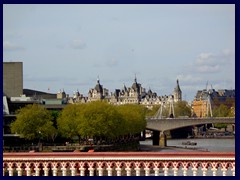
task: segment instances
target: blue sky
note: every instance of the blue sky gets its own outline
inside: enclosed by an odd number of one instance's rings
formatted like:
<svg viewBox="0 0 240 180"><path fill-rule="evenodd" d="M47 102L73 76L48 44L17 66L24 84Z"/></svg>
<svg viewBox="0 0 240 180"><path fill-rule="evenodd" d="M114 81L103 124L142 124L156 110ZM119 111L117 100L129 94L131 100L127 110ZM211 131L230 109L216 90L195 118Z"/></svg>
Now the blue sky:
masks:
<svg viewBox="0 0 240 180"><path fill-rule="evenodd" d="M61 89L71 96L78 89L81 94L87 95L89 89L94 87L98 76L101 84L111 92L117 89L121 89L124 83L127 87L132 85L136 73L138 82L148 91L149 87L159 95L168 95L172 93L178 78L184 100L192 101L198 90L205 89L207 84L215 89L235 89L235 4L203 4L199 5L193 4L166 5L162 4L108 5L104 4L94 5L87 4L59 5L55 4L51 5L3 4L3 62L18 61L23 62L23 70L24 88L34 89L46 92L56 93Z"/></svg>

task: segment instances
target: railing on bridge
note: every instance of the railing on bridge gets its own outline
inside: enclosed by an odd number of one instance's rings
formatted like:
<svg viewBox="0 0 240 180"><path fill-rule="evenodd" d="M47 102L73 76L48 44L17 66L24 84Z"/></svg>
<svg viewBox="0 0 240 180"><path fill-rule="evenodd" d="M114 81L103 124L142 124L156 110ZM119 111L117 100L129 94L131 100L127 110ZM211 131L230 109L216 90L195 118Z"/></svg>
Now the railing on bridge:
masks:
<svg viewBox="0 0 240 180"><path fill-rule="evenodd" d="M171 119L169 120L174 119L190 119L195 120L210 119L231 119L229 120L234 119L236 118L234 117L184 117L180 116L182 117L170 118L163 118L159 119L158 117L152 116L147 116L146 119L154 119L152 120L156 119L160 120Z"/></svg>
<svg viewBox="0 0 240 180"><path fill-rule="evenodd" d="M3 176L235 176L235 153L213 152L133 152L82 152L60 153L44 153L31 152L27 153L3 153Z"/></svg>

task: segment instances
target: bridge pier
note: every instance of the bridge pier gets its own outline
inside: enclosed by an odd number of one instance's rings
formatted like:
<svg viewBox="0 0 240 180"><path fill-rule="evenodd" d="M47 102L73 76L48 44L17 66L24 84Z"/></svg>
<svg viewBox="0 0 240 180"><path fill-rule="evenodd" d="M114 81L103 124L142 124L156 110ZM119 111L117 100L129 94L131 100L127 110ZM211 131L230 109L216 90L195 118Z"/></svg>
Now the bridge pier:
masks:
<svg viewBox="0 0 240 180"><path fill-rule="evenodd" d="M167 139L166 135L164 131L161 131L160 134L159 146L162 147L166 147L167 145Z"/></svg>
<svg viewBox="0 0 240 180"><path fill-rule="evenodd" d="M153 131L153 145L156 145L162 147L166 147L167 145L167 139L165 133L166 132L158 131Z"/></svg>
<svg viewBox="0 0 240 180"><path fill-rule="evenodd" d="M153 145L155 145L159 146L160 132L161 131L157 131L155 129L153 132L153 136L152 140L153 138L152 142L153 140Z"/></svg>

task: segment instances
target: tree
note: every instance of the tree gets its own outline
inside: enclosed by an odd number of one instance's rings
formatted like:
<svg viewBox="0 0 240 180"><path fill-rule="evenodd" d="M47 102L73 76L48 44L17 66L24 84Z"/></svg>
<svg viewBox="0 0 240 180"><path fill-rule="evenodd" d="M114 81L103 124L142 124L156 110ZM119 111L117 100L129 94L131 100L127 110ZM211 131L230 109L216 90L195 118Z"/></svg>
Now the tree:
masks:
<svg viewBox="0 0 240 180"><path fill-rule="evenodd" d="M53 116L52 116L50 111L46 110L43 106L36 104L31 104L33 105L28 105L23 108L19 109L17 112L16 121L14 121L10 126L12 134L13 133L17 133L23 135L25 139L31 140L42 139L47 139L54 129L52 119L53 121Z"/></svg>
<svg viewBox="0 0 240 180"><path fill-rule="evenodd" d="M81 137L86 138L90 138L99 139L103 138L108 139L114 139L125 135L139 133L145 129L146 125L145 114L145 110L143 106L137 105L131 105L115 106L108 103L104 101L96 101L86 104L70 104L66 106L57 120L58 129L62 136L69 138L73 138L75 136L79 136L79 143Z"/></svg>
<svg viewBox="0 0 240 180"><path fill-rule="evenodd" d="M125 104L127 105L122 105L118 107L118 110L123 118L122 128L122 134L126 135L129 134L134 134L139 133L145 129L146 127L146 118L145 120L146 109L142 106L134 104Z"/></svg>
<svg viewBox="0 0 240 180"><path fill-rule="evenodd" d="M230 108L227 106L223 104L219 105L221 106L215 107L213 109L213 116L216 117L230 117L232 115L231 108Z"/></svg>
<svg viewBox="0 0 240 180"><path fill-rule="evenodd" d="M119 130L119 126L120 126L122 122L122 118L120 114L116 109L117 107L106 102L102 101L97 101L86 104L86 107L83 112L83 117L84 121L81 125L80 130L83 136L92 137L90 138L98 137L113 138L117 137L120 133Z"/></svg>
<svg viewBox="0 0 240 180"><path fill-rule="evenodd" d="M187 116L190 117L191 115L191 108L188 104L187 101L180 101L176 103L175 103L174 107L175 117L183 116Z"/></svg>
<svg viewBox="0 0 240 180"><path fill-rule="evenodd" d="M227 106L223 104L219 104L221 105L217 107L214 107L213 112L213 116L216 117L233 117L233 113L232 108ZM219 124L214 124L214 127L219 128L225 128L226 131L226 129L228 124L225 124L221 123Z"/></svg>
<svg viewBox="0 0 240 180"><path fill-rule="evenodd" d="M83 122L82 113L84 109L87 106L84 104L68 104L62 111L60 115L58 116L57 121L57 126L59 131L62 136L68 138L72 138L76 135L79 139L80 142L81 134L81 127Z"/></svg>

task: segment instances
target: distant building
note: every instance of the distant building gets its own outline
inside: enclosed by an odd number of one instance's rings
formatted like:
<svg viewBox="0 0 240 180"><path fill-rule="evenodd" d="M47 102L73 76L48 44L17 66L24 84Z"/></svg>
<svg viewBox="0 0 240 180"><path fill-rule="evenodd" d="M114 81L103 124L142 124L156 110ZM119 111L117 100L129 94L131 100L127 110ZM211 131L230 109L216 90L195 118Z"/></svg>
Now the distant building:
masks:
<svg viewBox="0 0 240 180"><path fill-rule="evenodd" d="M23 63L21 62L3 62L3 93L8 97L17 97L23 94Z"/></svg>
<svg viewBox="0 0 240 180"><path fill-rule="evenodd" d="M90 89L88 93L88 100L87 100L88 102L100 100L107 98L108 98L108 89L104 88L103 87L100 83L100 81L101 80L97 79L97 85L96 83L95 88Z"/></svg>
<svg viewBox="0 0 240 180"><path fill-rule="evenodd" d="M215 89L210 89L208 90L204 89L202 90L198 90L194 99L192 103L192 109L194 114L198 117L205 117L210 116L210 113L211 109L220 105L223 104L229 107L230 108L232 108L233 103L235 103L235 90L227 90L227 89L215 91Z"/></svg>
<svg viewBox="0 0 240 180"><path fill-rule="evenodd" d="M167 104L171 102L174 98L174 102L182 101L182 93L179 85L179 81L177 79L177 85L172 94L168 96L158 96L156 92L151 92L153 91L149 88L148 92L146 92L145 88L142 87L140 83L137 82L137 78L135 77L134 81L131 87L127 88L124 84L122 89L116 89L114 93L111 93L110 99L109 101L110 103L119 105L122 104L140 104L145 106L151 109L153 105Z"/></svg>
<svg viewBox="0 0 240 180"><path fill-rule="evenodd" d="M55 99L57 98L57 94L54 94L40 91L29 89L23 89L23 94L27 96L28 97L30 97L35 100L50 99Z"/></svg>

